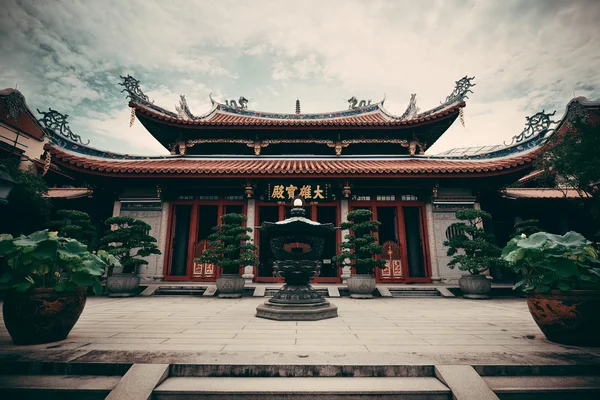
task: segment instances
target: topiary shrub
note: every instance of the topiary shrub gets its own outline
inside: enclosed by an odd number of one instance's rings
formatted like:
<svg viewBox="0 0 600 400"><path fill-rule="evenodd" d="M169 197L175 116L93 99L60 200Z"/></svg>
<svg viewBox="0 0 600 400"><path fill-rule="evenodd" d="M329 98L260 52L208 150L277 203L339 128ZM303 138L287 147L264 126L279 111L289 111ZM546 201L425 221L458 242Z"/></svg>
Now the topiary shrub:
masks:
<svg viewBox="0 0 600 400"><path fill-rule="evenodd" d="M123 267L123 273L136 273L136 268L140 265L147 265L148 261L142 258L154 254L162 254L156 245L156 239L148 234L152 227L143 221L135 219L131 217L118 216L109 218L105 221L105 225L117 227L107 231L105 235L101 238L99 247L117 258ZM113 268L109 267L107 276L112 276Z"/></svg>
<svg viewBox="0 0 600 400"><path fill-rule="evenodd" d="M55 215L56 219L47 223L48 228L54 231L57 231L60 236L62 236L75 239L84 244L89 245L96 230L91 221L89 214L76 210L58 210Z"/></svg>
<svg viewBox="0 0 600 400"><path fill-rule="evenodd" d="M376 243L377 237L374 233L377 232L379 221L372 220L373 213L369 210L359 209L349 213L347 217L348 221L341 223L340 229L344 230L348 229L351 233L345 236L346 242L341 242L340 247L342 250L341 254L333 258L334 262L344 263L348 260L354 261L352 265L356 270L356 274L371 274L374 268L385 268L385 260L379 259L375 259L374 256L382 253L382 247Z"/></svg>
<svg viewBox="0 0 600 400"><path fill-rule="evenodd" d="M223 269L223 274L238 274L241 267L257 265L257 257L255 253L257 248L254 244L246 242L252 238L247 234L253 230L242 225L247 219L243 214L230 213L222 215L221 220L222 224L212 228L213 232L207 239L209 243L207 250L202 253L200 257L194 260L196 263L211 263L219 266Z"/></svg>
<svg viewBox="0 0 600 400"><path fill-rule="evenodd" d="M494 237L483 229L482 225L483 221L491 220L491 215L485 211L474 209L463 209L456 212L456 218L464 222L453 223L451 226L456 233L450 240L444 241L443 245L448 247L447 256L453 256L448 265L449 268L457 267L462 271L467 271L473 275L478 275L495 266L501 267L505 265L504 261L499 258L501 254L501 249L493 243Z"/></svg>

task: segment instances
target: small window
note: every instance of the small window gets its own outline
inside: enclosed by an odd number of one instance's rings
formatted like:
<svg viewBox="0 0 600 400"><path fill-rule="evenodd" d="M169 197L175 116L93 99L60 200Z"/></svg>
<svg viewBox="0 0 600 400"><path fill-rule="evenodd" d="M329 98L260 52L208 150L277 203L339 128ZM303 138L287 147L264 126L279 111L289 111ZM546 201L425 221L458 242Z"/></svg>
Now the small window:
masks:
<svg viewBox="0 0 600 400"><path fill-rule="evenodd" d="M357 201L370 201L371 199L371 197L369 196L361 196L353 195L352 198L352 200Z"/></svg>
<svg viewBox="0 0 600 400"><path fill-rule="evenodd" d="M461 229L454 226L449 226L451 227L448 227L445 234L447 239L447 240L451 240L456 236L462 234L463 232Z"/></svg>
<svg viewBox="0 0 600 400"><path fill-rule="evenodd" d="M242 195L230 195L223 198L226 200L244 200L244 196Z"/></svg>
<svg viewBox="0 0 600 400"><path fill-rule="evenodd" d="M376 201L395 201L395 195L377 195L376 199L378 200Z"/></svg>
<svg viewBox="0 0 600 400"><path fill-rule="evenodd" d="M418 200L417 196L413 195L401 195L401 200L404 201L416 201Z"/></svg>

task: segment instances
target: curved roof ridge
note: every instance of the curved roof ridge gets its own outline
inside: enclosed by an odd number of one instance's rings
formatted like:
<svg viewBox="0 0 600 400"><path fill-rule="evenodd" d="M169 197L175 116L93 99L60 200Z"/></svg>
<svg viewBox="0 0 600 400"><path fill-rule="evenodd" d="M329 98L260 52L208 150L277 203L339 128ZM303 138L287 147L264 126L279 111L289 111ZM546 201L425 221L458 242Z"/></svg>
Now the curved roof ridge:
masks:
<svg viewBox="0 0 600 400"><path fill-rule="evenodd" d="M327 120L357 117L379 113L383 121L400 122L426 118L440 112L444 112L453 108L466 106L464 100L468 98L467 94L473 92L469 89L476 85L471 82L474 78L466 76L455 82L455 87L452 93L438 106L418 114L419 109L416 105L416 94L412 95L407 109L404 114L399 116L391 113L384 108L385 96L380 102L357 107L357 100L352 96L353 103L349 109L317 113L285 113L251 110L246 107L247 99L240 97L240 107L234 99L232 103L236 105L224 104L213 99L212 92L209 96L213 109L202 116L194 116L189 109L185 100L185 96L181 96L180 107L176 107L179 114L174 113L152 103L139 87L139 81L129 75L122 78L123 82L119 84L124 87L123 91L127 92L131 100L130 104L135 103L153 112L162 114L167 117L182 120L188 120L200 122L209 122L218 111L242 117L281 121L288 120Z"/></svg>

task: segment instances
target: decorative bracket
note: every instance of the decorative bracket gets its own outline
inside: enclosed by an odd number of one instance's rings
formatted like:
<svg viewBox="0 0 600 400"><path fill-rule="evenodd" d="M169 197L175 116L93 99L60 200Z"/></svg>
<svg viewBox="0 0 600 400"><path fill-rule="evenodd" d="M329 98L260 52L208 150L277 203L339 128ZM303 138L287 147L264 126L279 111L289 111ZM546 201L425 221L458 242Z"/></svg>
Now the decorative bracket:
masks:
<svg viewBox="0 0 600 400"><path fill-rule="evenodd" d="M73 133L69 127L67 122L68 116L67 114L62 114L55 110L49 108L49 112L43 112L37 109L38 114L43 114L43 117L37 121L43 124L46 129L56 134L59 134L73 141L78 142L87 145L91 142L88 139L87 143L83 143L81 137L78 135Z"/></svg>

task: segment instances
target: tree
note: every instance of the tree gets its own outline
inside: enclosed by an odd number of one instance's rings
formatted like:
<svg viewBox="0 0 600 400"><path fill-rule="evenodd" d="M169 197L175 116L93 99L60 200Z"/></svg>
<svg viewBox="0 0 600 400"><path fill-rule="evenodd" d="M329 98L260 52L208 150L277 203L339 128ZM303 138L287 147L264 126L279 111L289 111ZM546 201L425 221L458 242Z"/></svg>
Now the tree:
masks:
<svg viewBox="0 0 600 400"><path fill-rule="evenodd" d="M551 136L542 157L536 160L537 168L545 172L539 178L546 179L553 176L555 184L560 188L571 188L591 199L585 200L590 203L592 214L596 220L600 219L600 194L598 189L600 177L600 123L584 123L579 121L573 123L572 128L562 132L558 132Z"/></svg>
<svg viewBox="0 0 600 400"><path fill-rule="evenodd" d="M222 215L221 220L222 224L212 228L213 233L207 237L209 243L208 247L195 262L202 263L211 263L220 266L223 270L223 274L239 274L239 268L257 264L257 257L255 253L257 248L254 244L246 242L252 238L247 234L253 230L242 225L247 219L243 214L230 213Z"/></svg>
<svg viewBox="0 0 600 400"><path fill-rule="evenodd" d="M487 220L491 220L491 215L483 210L471 209L458 210L455 215L457 219L466 222L458 222L451 225L451 230L458 233L442 244L448 247L447 256L453 256L452 260L448 263L448 267L452 269L457 266L461 271L467 271L473 275L478 275L492 267L497 266L499 267L504 266L504 261L499 258L501 254L501 249L493 243L494 239L493 235L486 232L482 226L483 222Z"/></svg>
<svg viewBox="0 0 600 400"><path fill-rule="evenodd" d="M18 168L18 160L8 159L0 160L0 163L6 167L7 171L16 183L11 192L8 199L9 203L0 207L0 231L17 235L27 232L35 231L42 228L51 210L51 202L43 196L49 191L46 183L43 178L32 172L28 171L23 171Z"/></svg>
<svg viewBox="0 0 600 400"><path fill-rule="evenodd" d="M139 265L147 265L148 261L141 258L154 254L162 254L156 245L156 239L148 234L152 227L143 221L135 219L131 217L119 216L108 218L105 222L106 225L117 227L107 231L105 235L101 238L99 247L117 258L123 267L123 273L135 273L136 269ZM108 276L111 276L113 268L109 266Z"/></svg>
<svg viewBox="0 0 600 400"><path fill-rule="evenodd" d="M75 239L89 246L92 238L96 231L95 227L92 223L89 215L84 212L76 210L58 210L56 214L57 219L47 223L48 228L52 230L58 231L59 235L62 236Z"/></svg>
<svg viewBox="0 0 600 400"><path fill-rule="evenodd" d="M340 244L342 250L341 254L333 258L335 262L344 263L348 260L353 260L357 274L371 274L374 268L385 268L386 260L379 259L375 259L374 255L382 253L382 247L376 243L377 237L374 233L377 232L378 227L381 223L372 219L373 213L369 210L360 209L350 212L347 216L348 221L341 223L340 228L343 230L349 229L350 233L344 237L347 241Z"/></svg>

